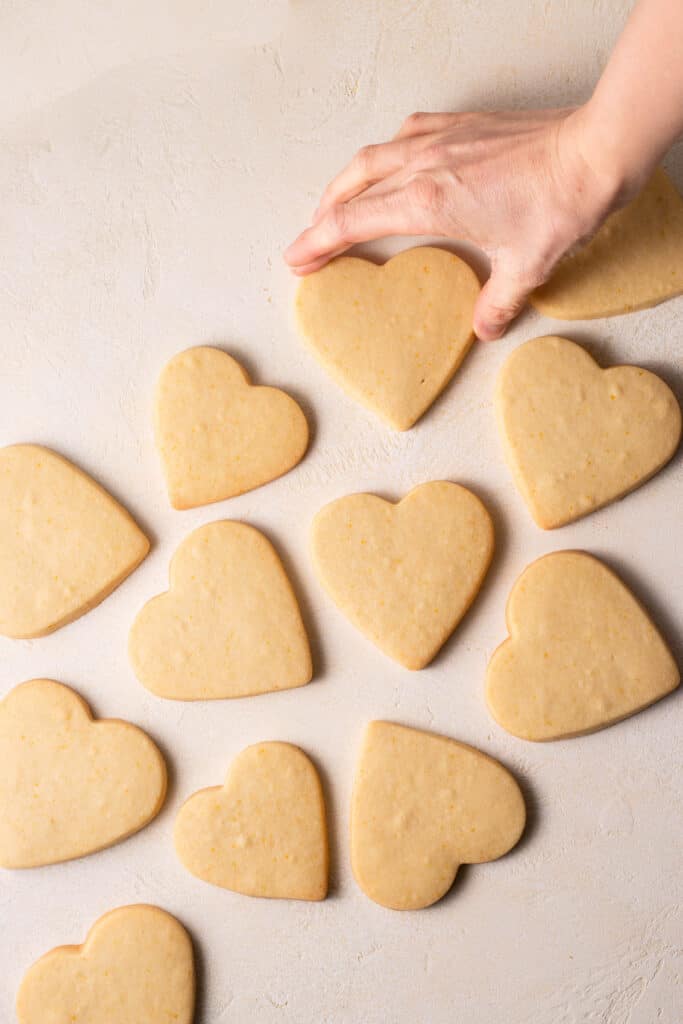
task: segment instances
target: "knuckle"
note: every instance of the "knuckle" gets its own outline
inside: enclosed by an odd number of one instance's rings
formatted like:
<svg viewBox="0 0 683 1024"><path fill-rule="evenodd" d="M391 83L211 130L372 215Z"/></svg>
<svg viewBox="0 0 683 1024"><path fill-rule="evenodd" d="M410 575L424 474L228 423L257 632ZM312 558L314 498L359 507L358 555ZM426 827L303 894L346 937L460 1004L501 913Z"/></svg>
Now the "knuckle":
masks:
<svg viewBox="0 0 683 1024"><path fill-rule="evenodd" d="M443 143L432 143L424 148L420 154L420 159L426 163L435 166L445 164L448 155L447 148Z"/></svg>
<svg viewBox="0 0 683 1024"><path fill-rule="evenodd" d="M335 240L343 243L348 241L349 229L349 221L347 207L343 204L339 203L332 206L328 214L328 224L329 232Z"/></svg>
<svg viewBox="0 0 683 1024"><path fill-rule="evenodd" d="M519 310L519 304L513 301L506 301L502 302L495 302L488 307L486 314L487 321L497 327L502 326L506 324L513 319Z"/></svg>
<svg viewBox="0 0 683 1024"><path fill-rule="evenodd" d="M421 111L417 111L410 114L403 123L403 129L408 130L415 130L423 125L425 118L425 113Z"/></svg>
<svg viewBox="0 0 683 1024"><path fill-rule="evenodd" d="M433 177L427 173L417 173L412 178L408 185L409 196L414 203L419 206L425 208L431 208L439 202L441 197L441 191L440 187Z"/></svg>
<svg viewBox="0 0 683 1024"><path fill-rule="evenodd" d="M376 152L376 146L372 145L365 145L356 153L355 160L355 164L361 171L365 171L369 169L373 163Z"/></svg>

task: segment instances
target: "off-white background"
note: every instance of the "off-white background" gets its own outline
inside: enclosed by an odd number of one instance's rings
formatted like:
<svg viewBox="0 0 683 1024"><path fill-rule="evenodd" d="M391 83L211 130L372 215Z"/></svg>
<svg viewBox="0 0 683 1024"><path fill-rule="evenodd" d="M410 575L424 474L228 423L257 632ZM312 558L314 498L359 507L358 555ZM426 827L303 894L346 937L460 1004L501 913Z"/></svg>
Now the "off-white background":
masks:
<svg viewBox="0 0 683 1024"><path fill-rule="evenodd" d="M534 527L503 466L491 403L492 382L506 354L528 337L563 328L528 313L502 343L476 347L445 395L412 431L397 435L345 397L302 347L291 326L292 284L280 250L306 222L326 181L360 144L389 136L411 110L571 102L587 95L630 5L613 2L316 0L279 3L60 0L53 4L0 0L0 443L31 440L53 446L93 474L130 508L154 539L153 551L141 568L99 608L51 637L31 642L0 641L0 695L27 677L50 676L74 685L101 716L127 717L151 731L167 755L173 779L166 808L154 824L125 844L75 863L22 873L0 873L0 1022L12 1021L14 992L26 966L55 944L80 942L97 916L116 905L149 900L177 914L195 938L201 982L197 1024L500 1024L676 1024L681 1018L681 883L680 696L675 695L630 721L591 737L538 746L514 740L489 719L481 693L487 658L504 636L504 599L525 564L548 550L579 546L605 557L636 588L679 653L683 596L680 556L681 458L627 500L556 533ZM499 553L475 608L432 667L415 675L388 661L341 618L314 580L307 552L307 528L316 509L337 496L366 488L396 499L417 482L440 478L459 480L478 490L495 515ZM463 870L452 895L428 911L399 914L374 905L354 886L346 841L352 773L363 725L378 716L449 733L501 758L522 779L529 802L529 833L515 852L497 863ZM138 684L126 659L126 635L137 609L166 585L170 554L191 528L227 515L262 527L279 546L296 584L315 651L316 676L309 688L237 701L189 705L156 700ZM171 832L177 806L196 788L221 782L232 756L247 744L272 737L300 743L320 764L327 792L333 851L332 895L321 905L252 900L202 884L184 872L172 851ZM304 463L282 480L221 505L179 514L168 507L151 436L151 394L161 366L175 352L200 342L222 345L242 359L257 381L280 385L298 397L310 418L314 441ZM631 317L564 327L603 361L636 361L660 371L679 393L683 300ZM384 256L396 246L385 242L369 250Z"/></svg>

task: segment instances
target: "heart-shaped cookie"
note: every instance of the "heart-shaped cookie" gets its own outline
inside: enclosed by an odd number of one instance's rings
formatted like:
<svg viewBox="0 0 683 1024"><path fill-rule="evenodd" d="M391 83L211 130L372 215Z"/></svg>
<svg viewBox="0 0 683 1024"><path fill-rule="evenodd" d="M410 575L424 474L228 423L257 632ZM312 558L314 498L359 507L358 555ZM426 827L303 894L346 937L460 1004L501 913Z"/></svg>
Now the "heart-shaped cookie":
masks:
<svg viewBox="0 0 683 1024"><path fill-rule="evenodd" d="M134 905L116 909L104 915L92 927L83 945L57 947L34 963L24 976L17 997L18 1024L183 1024L193 1024L195 997L195 970L191 939L186 931L174 917L157 907L145 905Z"/></svg>
<svg viewBox="0 0 683 1024"><path fill-rule="evenodd" d="M30 444L20 444L0 449L0 633L15 638L37 637L50 633L93 608L118 586L141 562L149 551L149 542L123 507L81 470L49 449Z"/></svg>
<svg viewBox="0 0 683 1024"><path fill-rule="evenodd" d="M315 567L323 584L339 608L362 633L390 657L410 669L420 669L429 663L465 614L481 586L493 555L494 537L492 521L483 503L470 491L455 483L440 481L418 485L396 505L371 494L355 494L337 500L324 507L315 518L312 530L312 547Z"/></svg>
<svg viewBox="0 0 683 1024"><path fill-rule="evenodd" d="M200 700L238 697L301 686L309 682L313 674L310 650L295 595L276 551L260 531L240 522L220 521L202 526L186 537L173 556L170 567L170 590L150 600L139 613L130 631L129 652L135 672L145 687L159 696L183 700Z"/></svg>
<svg viewBox="0 0 683 1024"><path fill-rule="evenodd" d="M496 649L488 665L486 695L491 714L505 730L523 739L541 741L576 736L608 726L635 713L674 690L680 682L679 670L663 639L637 600L619 578L596 558L579 551L561 551L544 556L527 567L513 587L507 603L506 618L510 637Z"/></svg>
<svg viewBox="0 0 683 1024"><path fill-rule="evenodd" d="M347 392L397 430L408 430L433 402L457 370L473 341L472 313L480 288L476 275L464 261L444 250L432 247L418 247L404 251L381 266L355 257L339 257L317 272L304 278L297 293L296 308L299 329L320 362Z"/></svg>
<svg viewBox="0 0 683 1024"><path fill-rule="evenodd" d="M582 347L561 337L535 338L514 350L499 373L496 388L496 410L507 459L517 485L537 524L545 529L555 528L585 515L631 491L650 478L672 457L680 441L682 413L675 397L666 384L653 373L635 366L618 366L602 370Z"/></svg>
<svg viewBox="0 0 683 1024"><path fill-rule="evenodd" d="M326 897L328 882L328 846L323 793L318 775L310 759L298 747L282 742L266 742L249 746L234 759L224 785L202 790L191 796L181 808L176 820L174 837L177 854L188 871L206 882L250 896L320 901Z"/></svg>
<svg viewBox="0 0 683 1024"><path fill-rule="evenodd" d="M500 763L476 749L446 737L388 722L374 721L366 730L353 790L351 814L351 853L354 875L360 887L371 900L392 909L422 909L437 901L451 888L460 864L493 861L508 852L518 841L524 829L526 815L524 799L516 780Z"/></svg>
<svg viewBox="0 0 683 1024"><path fill-rule="evenodd" d="M226 499L257 487L284 474L299 462L308 447L308 428L306 418L297 403L283 391L272 387L252 386L247 372L230 355L211 347L197 347L179 353L164 367L157 386L155 408L155 434L171 503L176 509L186 509Z"/></svg>
<svg viewBox="0 0 683 1024"><path fill-rule="evenodd" d="M561 261L551 278L532 294L530 301L542 314L560 319L571 320L604 317L626 313L649 307L683 293L683 200L663 169L658 168L645 188L629 205L611 215L589 243Z"/></svg>
<svg viewBox="0 0 683 1024"><path fill-rule="evenodd" d="M145 733L125 721L94 720L86 702L70 688L51 680L37 679L18 685L0 703L0 866L7 868L26 868L78 858L111 845L137 832L156 816L165 800L167 774L163 756Z"/></svg>

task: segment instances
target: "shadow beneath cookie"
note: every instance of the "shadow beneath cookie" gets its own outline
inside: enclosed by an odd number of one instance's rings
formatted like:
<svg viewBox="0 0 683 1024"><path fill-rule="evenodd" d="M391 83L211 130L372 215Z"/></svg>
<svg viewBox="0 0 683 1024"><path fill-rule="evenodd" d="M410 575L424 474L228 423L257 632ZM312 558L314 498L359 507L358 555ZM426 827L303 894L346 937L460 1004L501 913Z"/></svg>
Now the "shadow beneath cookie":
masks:
<svg viewBox="0 0 683 1024"><path fill-rule="evenodd" d="M591 548L591 552L613 571L629 589L646 614L652 621L670 650L679 668L683 663L683 635L680 631L680 625L676 624L669 609L658 594L648 586L628 564L610 554L604 554L598 549Z"/></svg>
<svg viewBox="0 0 683 1024"><path fill-rule="evenodd" d="M312 684L324 677L325 671L325 660L316 619L313 610L313 605L300 584L298 572L294 563L288 552L285 541L271 529L252 517L249 521L251 525L256 527L273 545L281 561L294 593L300 612L310 647L313 669Z"/></svg>
<svg viewBox="0 0 683 1024"><path fill-rule="evenodd" d="M340 888L338 871L339 861L339 853L336 824L338 819L333 787L327 768L323 766L319 760L306 751L307 755L314 765L319 777L323 793L329 852L329 881L327 899L334 899L339 896Z"/></svg>
<svg viewBox="0 0 683 1024"><path fill-rule="evenodd" d="M518 842L507 856L514 856L517 852L522 850L535 838L540 826L540 803L533 784L523 775L502 762L510 772L518 784L524 799L526 810L526 820L524 830Z"/></svg>
<svg viewBox="0 0 683 1024"><path fill-rule="evenodd" d="M193 1020L196 1024L207 1019L206 1012L208 1001L208 973L205 955L198 941L183 922L184 926L190 935L194 955L196 987L195 992L195 1006Z"/></svg>
<svg viewBox="0 0 683 1024"><path fill-rule="evenodd" d="M494 549L491 563L484 579L470 606L430 663L422 671L428 670L433 666L438 666L444 658L449 656L452 646L462 641L468 629L475 628L477 609L484 606L488 595L496 584L499 566L504 560L509 547L509 530L502 513L500 504L493 490L478 482L473 482L466 478L451 477L452 481L465 487L481 499L492 519L494 531Z"/></svg>
<svg viewBox="0 0 683 1024"><path fill-rule="evenodd" d="M162 755L166 767L167 781L167 786L163 804L160 809L157 818L161 819L165 814L169 812L175 795L177 783L177 774L175 765L170 755L167 745L163 742L151 731L146 726L144 731L157 747Z"/></svg>

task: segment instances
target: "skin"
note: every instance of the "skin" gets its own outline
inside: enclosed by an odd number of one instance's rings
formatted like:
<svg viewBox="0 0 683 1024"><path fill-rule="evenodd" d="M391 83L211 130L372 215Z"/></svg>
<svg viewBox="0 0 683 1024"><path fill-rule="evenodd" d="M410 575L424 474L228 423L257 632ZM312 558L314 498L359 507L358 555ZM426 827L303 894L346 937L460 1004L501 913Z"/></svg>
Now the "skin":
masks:
<svg viewBox="0 0 683 1024"><path fill-rule="evenodd" d="M558 260L573 247L586 243L609 214L635 196L670 145L683 133L683 4L678 0L639 0L590 99L578 108L492 113L414 113L389 142L363 147L326 188L311 223L285 251L285 259L297 276L313 272L355 244L389 235L433 235L466 240L480 247L490 260L491 273L474 310L474 329L480 340L497 340L524 305L530 292L549 278Z"/></svg>

